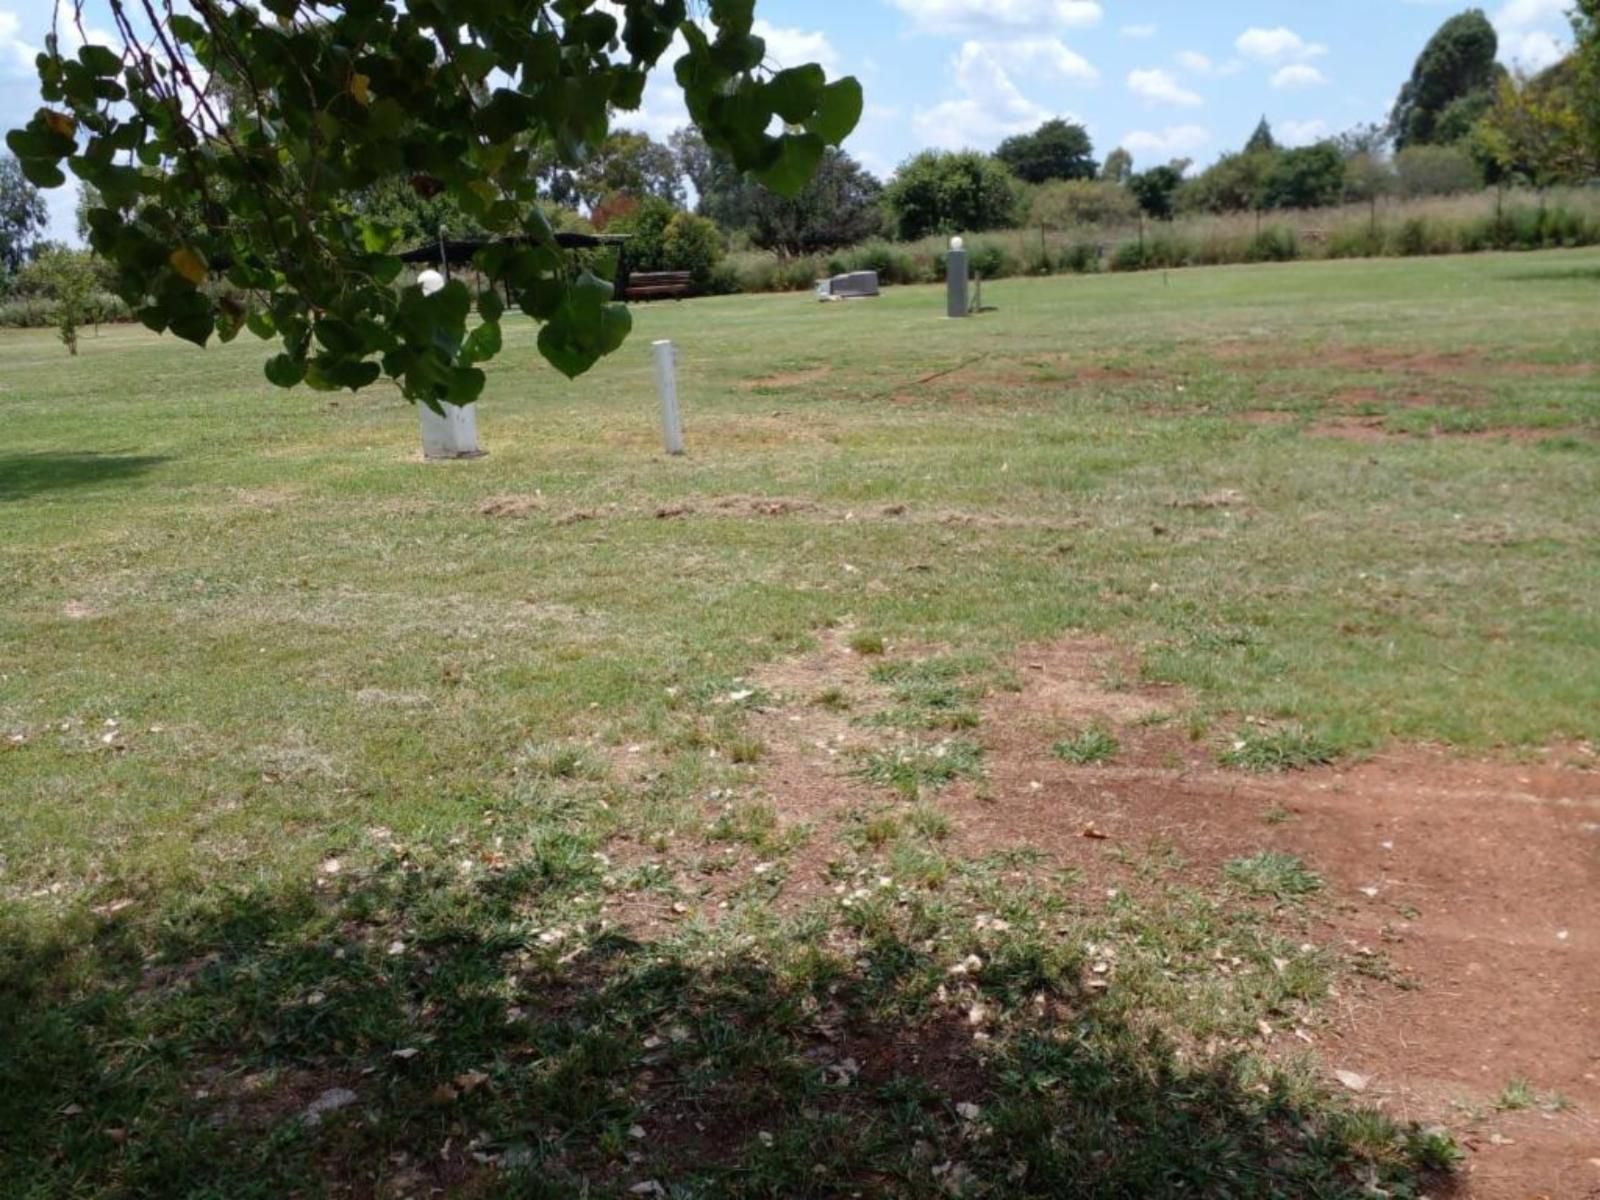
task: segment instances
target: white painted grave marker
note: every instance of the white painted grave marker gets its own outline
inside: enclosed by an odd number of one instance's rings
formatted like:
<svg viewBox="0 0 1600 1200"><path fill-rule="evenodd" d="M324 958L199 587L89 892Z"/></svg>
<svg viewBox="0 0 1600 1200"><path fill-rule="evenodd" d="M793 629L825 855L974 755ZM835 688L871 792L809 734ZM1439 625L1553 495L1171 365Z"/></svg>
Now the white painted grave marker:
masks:
<svg viewBox="0 0 1600 1200"><path fill-rule="evenodd" d="M483 453L478 446L476 423L476 405L460 406L442 402L443 414L436 413L425 404L418 403L424 457L431 460L480 457ZM417 283L425 295L433 295L445 286L445 279L437 270L427 269L418 274Z"/></svg>
<svg viewBox="0 0 1600 1200"><path fill-rule="evenodd" d="M657 389L659 394L664 450L670 455L680 455L684 453L684 443L678 404L675 376L675 350L671 340L658 340L653 343Z"/></svg>

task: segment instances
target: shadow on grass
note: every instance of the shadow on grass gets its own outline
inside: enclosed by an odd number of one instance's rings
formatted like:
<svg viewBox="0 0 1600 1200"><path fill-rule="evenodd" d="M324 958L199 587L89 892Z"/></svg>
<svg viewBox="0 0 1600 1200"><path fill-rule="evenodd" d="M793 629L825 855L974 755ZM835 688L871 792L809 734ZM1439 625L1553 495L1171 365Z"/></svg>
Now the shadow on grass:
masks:
<svg viewBox="0 0 1600 1200"><path fill-rule="evenodd" d="M925 941L880 929L837 953L821 927L787 927L783 943L701 929L652 945L601 932L530 927L524 915L552 883L547 863L471 887L402 864L338 889L251 894L104 919L80 913L44 931L15 919L0 927L0 1145L6 1146L13 1195L675 1196L1357 1196L1442 1183L1418 1173L1436 1151L1428 1137L1233 1058L1188 1057L1104 993L1084 992L1079 956L1026 940L997 944L975 982L948 981L962 1003L940 1003L915 981L950 978ZM319 1097L345 1101L312 1123L304 1115ZM974 1024L974 1005L995 1016Z"/></svg>
<svg viewBox="0 0 1600 1200"><path fill-rule="evenodd" d="M1600 266L1578 266L1574 267L1529 269L1509 272L1500 277L1508 281L1521 282L1600 282Z"/></svg>
<svg viewBox="0 0 1600 1200"><path fill-rule="evenodd" d="M115 482L139 475L166 461L165 457L113 454L90 451L39 451L0 455L0 502L22 500L54 490Z"/></svg>

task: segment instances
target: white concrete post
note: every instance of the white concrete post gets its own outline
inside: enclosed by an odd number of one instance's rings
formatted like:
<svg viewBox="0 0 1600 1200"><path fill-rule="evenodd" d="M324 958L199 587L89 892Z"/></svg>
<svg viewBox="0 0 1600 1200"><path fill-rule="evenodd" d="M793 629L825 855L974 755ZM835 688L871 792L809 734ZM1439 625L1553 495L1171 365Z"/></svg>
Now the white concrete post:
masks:
<svg viewBox="0 0 1600 1200"><path fill-rule="evenodd" d="M660 404L663 442L666 453L670 455L680 455L684 453L684 443L679 411L675 375L675 350L671 340L658 340L653 343L656 382Z"/></svg>
<svg viewBox="0 0 1600 1200"><path fill-rule="evenodd" d="M442 403L443 414L436 413L425 404L418 403L424 457L431 460L479 457L482 453L478 445L476 422L476 405L460 406ZM437 271L428 268L418 275L417 283L425 295L433 295L445 286L445 278Z"/></svg>

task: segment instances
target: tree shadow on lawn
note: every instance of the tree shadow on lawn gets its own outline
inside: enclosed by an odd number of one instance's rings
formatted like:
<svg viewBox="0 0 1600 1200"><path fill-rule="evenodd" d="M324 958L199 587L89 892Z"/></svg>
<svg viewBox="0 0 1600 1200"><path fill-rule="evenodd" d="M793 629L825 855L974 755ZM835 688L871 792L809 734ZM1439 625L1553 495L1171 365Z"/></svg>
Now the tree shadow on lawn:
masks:
<svg viewBox="0 0 1600 1200"><path fill-rule="evenodd" d="M1573 267L1527 269L1508 272L1500 277L1505 280L1516 282L1600 282L1600 266L1571 266Z"/></svg>
<svg viewBox="0 0 1600 1200"><path fill-rule="evenodd" d="M1431 1137L1234 1059L1190 1057L1104 994L1084 990L1082 957L1025 939L997 943L975 980L957 983L918 937L878 928L841 954L827 950L822 928L792 930L782 954L755 938L686 932L669 943L642 944L612 933L534 931L518 913L549 882L534 868L473 885L401 866L334 889L249 894L102 919L81 911L42 932L10 915L0 929L0 1131L15 1194L269 1197L325 1195L626 1196L653 1180L670 1196L1365 1196L1374 1184L1396 1195L1448 1194L1449 1181L1422 1173ZM960 1005L938 1004L925 985L929 977L962 992ZM304 1114L318 1097L346 1102L311 1123ZM993 1013L983 1039L970 1005Z"/></svg>
<svg viewBox="0 0 1600 1200"><path fill-rule="evenodd" d="M0 455L0 502L23 500L54 490L115 482L138 475L167 461L165 457L116 454L93 451L38 451Z"/></svg>

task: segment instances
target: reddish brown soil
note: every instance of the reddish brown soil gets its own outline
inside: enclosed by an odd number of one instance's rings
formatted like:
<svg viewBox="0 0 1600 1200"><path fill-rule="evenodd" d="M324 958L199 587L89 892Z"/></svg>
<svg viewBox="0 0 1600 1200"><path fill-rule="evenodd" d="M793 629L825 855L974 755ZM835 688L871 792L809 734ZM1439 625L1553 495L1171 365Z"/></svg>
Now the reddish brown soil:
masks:
<svg viewBox="0 0 1600 1200"><path fill-rule="evenodd" d="M1148 687L1113 690L1105 680L1138 677L1107 645L1090 639L1066 639L1020 655L1021 690L992 695L977 734L988 752L989 777L983 788L952 786L939 799L954 824L953 843L968 854L1023 844L1084 868L1090 879L1116 877L1111 853L1160 839L1178 847L1200 878L1235 856L1276 847L1300 854L1328 879L1333 905L1329 936L1391 978L1344 981L1317 1049L1325 1068L1367 1076L1363 1098L1402 1118L1445 1123L1467 1147L1460 1194L1480 1200L1600 1197L1600 785L1600 760L1587 745L1554 750L1532 765L1461 760L1431 749L1397 749L1356 765L1275 776L1257 776L1216 768L1213 748L1191 742L1174 716L1185 704L1180 692ZM853 699L857 713L876 707L865 661L831 637L815 655L776 667L761 681L779 700L755 721L769 749L763 779L784 820L822 827L792 869L784 903L812 900L823 890L830 826L853 808L885 799L845 774L848 750L866 735L849 717L814 702L832 688ZM1123 747L1113 766L1071 766L1049 753L1054 740L1092 720L1114 730ZM1572 1105L1563 1111L1496 1112L1493 1102L1508 1082L1520 1078Z"/></svg>
<svg viewBox="0 0 1600 1200"><path fill-rule="evenodd" d="M833 369L827 365L802 370L749 379L741 382L738 386L743 391L797 388L820 382L831 375Z"/></svg>
<svg viewBox="0 0 1600 1200"><path fill-rule="evenodd" d="M1330 344L1313 348L1287 349L1258 341L1231 341L1212 346L1210 353L1221 362L1254 370L1306 368L1336 368L1352 371L1390 372L1410 376L1430 377L1492 374L1517 377L1544 376L1563 378L1586 378L1600 372L1600 367L1587 363L1572 364L1544 363L1492 359L1475 350L1440 353L1418 353L1394 349Z"/></svg>

